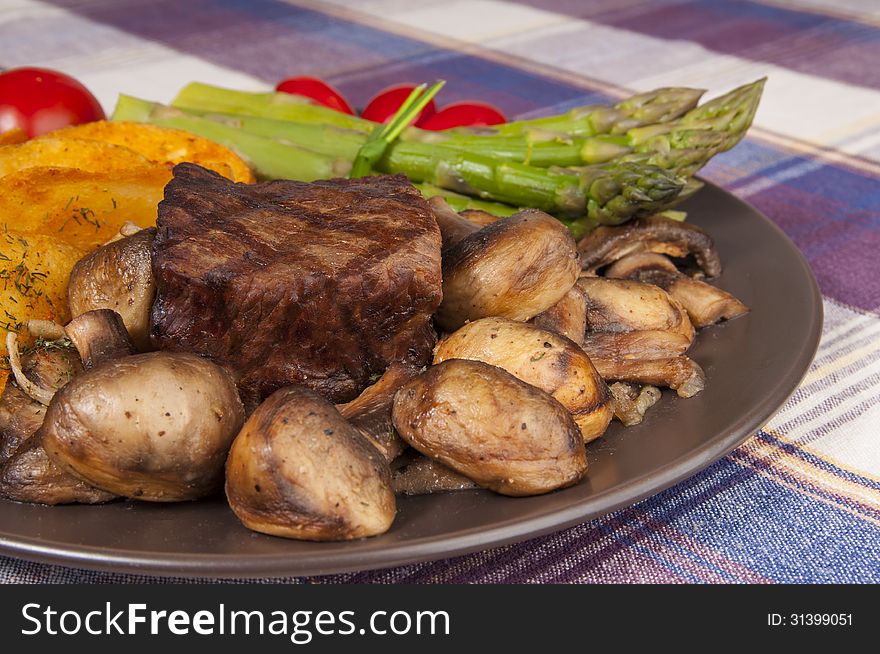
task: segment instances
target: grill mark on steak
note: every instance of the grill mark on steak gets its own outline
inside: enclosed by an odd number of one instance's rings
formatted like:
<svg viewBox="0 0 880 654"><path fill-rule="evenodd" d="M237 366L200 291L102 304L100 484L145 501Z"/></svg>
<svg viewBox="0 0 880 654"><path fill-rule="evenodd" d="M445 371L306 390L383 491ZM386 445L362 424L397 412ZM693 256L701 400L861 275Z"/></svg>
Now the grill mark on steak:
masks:
<svg viewBox="0 0 880 654"><path fill-rule="evenodd" d="M246 406L252 407L283 385L304 384L335 403L350 400L366 387L370 378L398 360L423 365L429 362L436 337L430 320L441 299L440 233L428 204L404 176L371 177L352 180L339 179L308 183L279 180L258 184L235 184L194 164L179 164L160 204L152 259L158 290L151 317L151 336L162 349L191 351L211 358L234 371Z"/></svg>

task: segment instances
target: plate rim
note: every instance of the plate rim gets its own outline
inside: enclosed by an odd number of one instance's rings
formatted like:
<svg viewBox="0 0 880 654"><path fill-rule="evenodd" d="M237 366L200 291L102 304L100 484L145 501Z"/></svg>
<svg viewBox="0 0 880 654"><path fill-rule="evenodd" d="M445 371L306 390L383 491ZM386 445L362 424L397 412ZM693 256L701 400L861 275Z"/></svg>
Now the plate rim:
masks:
<svg viewBox="0 0 880 654"><path fill-rule="evenodd" d="M385 549L369 550L330 557L312 552L298 553L294 556L275 553L247 555L247 564L231 555L218 558L216 554L187 553L172 560L164 551L130 551L91 545L46 543L41 539L28 536L11 538L0 532L0 554L34 562L124 574L193 578L276 578L290 576L311 576L369 570L450 558L531 539L562 530L637 503L698 473L742 444L759 429L788 401L806 375L819 347L824 317L823 299L814 274L805 256L782 229L759 210L720 186L704 180L708 186L742 209L755 214L785 241L794 254L802 277L808 287L810 321L806 333L806 344L778 379L767 399L746 410L724 436L705 443L670 462L622 485L590 496L587 500L540 515L520 520L510 520L484 528L474 528L447 537L425 536ZM296 558L296 565L291 566L291 558Z"/></svg>

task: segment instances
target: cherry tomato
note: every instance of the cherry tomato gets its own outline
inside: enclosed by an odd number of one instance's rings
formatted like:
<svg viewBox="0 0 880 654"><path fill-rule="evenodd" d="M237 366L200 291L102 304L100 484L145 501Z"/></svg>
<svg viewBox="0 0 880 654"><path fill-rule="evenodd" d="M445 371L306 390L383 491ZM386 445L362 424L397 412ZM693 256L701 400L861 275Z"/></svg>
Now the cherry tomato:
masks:
<svg viewBox="0 0 880 654"><path fill-rule="evenodd" d="M17 128L26 132L30 138L62 127L104 119L105 114L97 99L80 83L71 77L57 71L37 68L16 68L0 73L0 133Z"/></svg>
<svg viewBox="0 0 880 654"><path fill-rule="evenodd" d="M299 76L285 79L276 86L276 91L309 97L319 104L344 113L354 115L354 111L342 94L332 86L318 78L309 76Z"/></svg>
<svg viewBox="0 0 880 654"><path fill-rule="evenodd" d="M376 122L385 123L394 115L416 86L403 84L387 87L374 96L361 113L361 117ZM436 105L433 98L419 114L414 123L418 127L425 120L436 112Z"/></svg>
<svg viewBox="0 0 880 654"><path fill-rule="evenodd" d="M421 123L419 127L426 130L438 131L463 126L489 126L507 122L506 117L496 108L490 104L479 102L460 102L447 105Z"/></svg>

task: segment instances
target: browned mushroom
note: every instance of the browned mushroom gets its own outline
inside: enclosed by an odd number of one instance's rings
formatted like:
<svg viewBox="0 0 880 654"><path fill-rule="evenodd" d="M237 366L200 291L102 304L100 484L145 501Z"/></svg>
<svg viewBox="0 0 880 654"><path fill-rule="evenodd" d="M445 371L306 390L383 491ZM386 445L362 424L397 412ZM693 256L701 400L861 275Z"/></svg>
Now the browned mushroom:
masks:
<svg viewBox="0 0 880 654"><path fill-rule="evenodd" d="M613 400L615 417L627 427L642 423L645 413L661 398L661 391L657 387L648 385L641 386L625 382L616 382L609 385Z"/></svg>
<svg viewBox="0 0 880 654"><path fill-rule="evenodd" d="M428 200L441 233L443 250L457 245L460 241L481 229L480 225L467 219L453 210L441 196L434 196Z"/></svg>
<svg viewBox="0 0 880 654"><path fill-rule="evenodd" d="M602 377L609 381L617 380L671 388L682 398L690 398L705 389L705 373L699 365L687 356L680 356L651 359L625 359L603 358L599 356L591 356L592 361Z"/></svg>
<svg viewBox="0 0 880 654"><path fill-rule="evenodd" d="M473 224L450 210L439 210L435 201L435 211L444 241L443 256L443 299L435 316L436 323L445 331L453 331L468 321L490 316L499 316L515 320L527 320L557 303L574 284L580 269L576 245L568 229L552 216L537 210L526 210L492 223L476 231Z"/></svg>
<svg viewBox="0 0 880 654"><path fill-rule="evenodd" d="M392 461L398 457L407 446L394 429L391 417L394 395L401 386L419 373L419 369L405 363L393 363L376 382L365 390L356 398L348 403L335 405L341 415L345 418L377 447L387 461Z"/></svg>
<svg viewBox="0 0 880 654"><path fill-rule="evenodd" d="M9 380L0 399L0 497L17 501L48 504L87 503L107 502L116 496L96 488L56 466L47 456L38 433L46 412L45 406L25 393L15 382ZM75 350L60 343L35 348L23 357L22 371L32 382L52 395L82 369Z"/></svg>
<svg viewBox="0 0 880 654"><path fill-rule="evenodd" d="M533 318L529 322L541 328L567 337L579 345L583 344L584 335L586 331L587 308L585 292L576 283L559 302Z"/></svg>
<svg viewBox="0 0 880 654"><path fill-rule="evenodd" d="M282 537L318 541L355 539L384 533L390 527L396 512L395 498L391 488L390 470L379 452L328 402L312 391L301 387L288 387L278 390L257 407L234 442L226 466L226 495L232 510L245 526L253 530Z"/></svg>
<svg viewBox="0 0 880 654"><path fill-rule="evenodd" d="M478 488L477 484L470 479L435 460L416 452L411 449L408 454L401 457L392 471L392 488L396 494L411 495L421 495Z"/></svg>
<svg viewBox="0 0 880 654"><path fill-rule="evenodd" d="M432 367L402 387L395 397L393 420L400 435L414 448L484 487L505 495L520 496L539 494L576 484L586 474L587 462L583 439L577 425L565 408L548 394L499 368L479 361L452 359Z"/></svg>
<svg viewBox="0 0 880 654"><path fill-rule="evenodd" d="M578 285L586 296L586 329L583 346L588 354L608 358L626 359L657 358L680 355L687 351L694 339L695 331L683 307L660 288L643 282L595 277L583 277L578 280Z"/></svg>
<svg viewBox="0 0 880 654"><path fill-rule="evenodd" d="M625 381L674 388L681 397L689 397L704 389L705 376L700 366L684 355L692 343L695 332L684 308L660 288L643 282L597 277L581 277L577 282L587 296L587 329L582 347L586 351L601 377L607 381Z"/></svg>
<svg viewBox="0 0 880 654"><path fill-rule="evenodd" d="M65 333L79 353L84 369L90 369L102 362L135 354L135 347L120 315L114 311L106 309L96 309L81 314L65 325Z"/></svg>
<svg viewBox="0 0 880 654"><path fill-rule="evenodd" d="M500 318L485 318L468 324L442 340L435 349L434 364L450 359L466 359L482 361L502 368L519 379L533 385L550 394L571 412L582 433L586 443L604 434L613 412L610 403L610 395L605 384L583 349L565 337L529 324Z"/></svg>
<svg viewBox="0 0 880 654"><path fill-rule="evenodd" d="M0 465L9 459L19 446L33 434L41 426L46 409L44 404L30 396L12 378L7 381L0 400ZM21 372L33 384L46 392L50 397L82 369L76 351L61 344L53 344L48 346L36 347L21 358Z"/></svg>
<svg viewBox="0 0 880 654"><path fill-rule="evenodd" d="M68 301L73 318L94 309L109 309L119 313L139 352L152 349L149 338L149 313L155 294L155 282L152 274L150 248L156 232L155 228L148 228L111 242L80 260L72 270L68 286Z"/></svg>
<svg viewBox="0 0 880 654"><path fill-rule="evenodd" d="M58 466L102 489L127 497L160 502L194 499L211 494L222 486L223 468L227 453L244 420L244 410L231 377L224 369L207 360L188 353L152 352L110 360L74 378L53 396L39 433L48 455Z"/></svg>
<svg viewBox="0 0 880 654"><path fill-rule="evenodd" d="M692 323L698 329L711 325L721 320L731 319L747 313L749 309L740 301L729 293L717 287L679 272L675 264L664 255L650 252L643 252L625 256L610 266L605 273L607 277L636 280L655 285L665 290L685 308Z"/></svg>
<svg viewBox="0 0 880 654"><path fill-rule="evenodd" d="M592 273L628 255L638 252L654 252L676 257L692 256L707 277L715 277L721 274L721 263L713 242L706 232L693 225L656 215L638 219L619 226L601 226L593 230L581 239L578 244L583 269Z"/></svg>
<svg viewBox="0 0 880 654"><path fill-rule="evenodd" d="M94 504L107 502L117 498L115 494L97 488L55 465L48 457L39 437L35 435L29 438L19 446L14 455L4 465L0 466L0 497L17 501L52 505L77 503L84 504Z"/></svg>

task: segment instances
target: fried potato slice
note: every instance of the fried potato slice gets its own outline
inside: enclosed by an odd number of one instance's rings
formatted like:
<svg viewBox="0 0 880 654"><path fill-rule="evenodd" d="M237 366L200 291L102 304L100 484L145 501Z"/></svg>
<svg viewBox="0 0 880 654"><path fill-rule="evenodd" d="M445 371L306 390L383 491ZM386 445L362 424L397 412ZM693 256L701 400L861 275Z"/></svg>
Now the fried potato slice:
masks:
<svg viewBox="0 0 880 654"><path fill-rule="evenodd" d="M69 168L39 167L22 170L0 178L0 229L4 226L25 233L35 233L53 236L87 252L104 243L117 234L127 220L141 227L155 226L158 204L163 198L165 185L171 178L171 171L165 166L155 164L151 166L119 171L92 172Z"/></svg>
<svg viewBox="0 0 880 654"><path fill-rule="evenodd" d="M183 162L193 162L238 182L254 183L255 179L252 172L244 160L228 148L210 140L182 130L126 121L96 121L62 129L49 133L56 138L70 138L94 140L126 147L157 163L171 165Z"/></svg>
<svg viewBox="0 0 880 654"><path fill-rule="evenodd" d="M155 166L152 162L144 156L126 147L109 143L85 139L73 138L41 137L16 145L12 145L0 148L0 177L25 169L37 167L65 167L94 172L112 171Z"/></svg>
<svg viewBox="0 0 880 654"><path fill-rule="evenodd" d="M67 304L67 283L71 270L80 258L85 254L84 250L51 235L31 234L4 228L0 233L0 355L6 355L6 333L11 330L19 333L21 346L29 345L30 339L23 328L29 319L42 319L63 323L70 319Z"/></svg>

